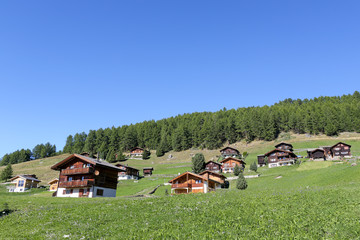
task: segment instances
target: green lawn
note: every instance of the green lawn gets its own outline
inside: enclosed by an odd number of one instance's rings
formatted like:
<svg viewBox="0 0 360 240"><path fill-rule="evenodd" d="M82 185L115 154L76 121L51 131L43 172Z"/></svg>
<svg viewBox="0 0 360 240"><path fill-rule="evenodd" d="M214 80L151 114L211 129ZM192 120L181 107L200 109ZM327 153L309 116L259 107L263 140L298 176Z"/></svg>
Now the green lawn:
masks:
<svg viewBox="0 0 360 240"><path fill-rule="evenodd" d="M248 179L248 188L243 191L235 189L235 181L231 182L230 189L218 191L214 193L165 196L165 188L170 192L170 186L162 186L155 192L154 197L146 198L121 197L135 194L163 183L165 179L154 177L141 179L138 183L130 180L119 182L118 197L114 198L75 199L63 198L52 198L50 193L37 190L31 193L7 193L2 185L0 189L0 209L6 201L15 212L0 219L0 239L7 239L200 239L358 239L360 234L359 222L360 210L360 165L353 166L349 163L337 164L333 162L307 162L303 165L274 168L258 168L262 174L260 178ZM19 226L27 226L20 231Z"/></svg>

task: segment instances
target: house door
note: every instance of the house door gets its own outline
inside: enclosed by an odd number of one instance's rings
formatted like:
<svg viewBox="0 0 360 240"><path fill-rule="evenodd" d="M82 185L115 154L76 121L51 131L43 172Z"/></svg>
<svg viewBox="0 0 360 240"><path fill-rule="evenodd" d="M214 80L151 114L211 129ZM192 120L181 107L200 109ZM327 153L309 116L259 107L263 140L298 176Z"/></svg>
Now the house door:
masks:
<svg viewBox="0 0 360 240"><path fill-rule="evenodd" d="M83 197L84 191L84 189L79 189L79 197Z"/></svg>

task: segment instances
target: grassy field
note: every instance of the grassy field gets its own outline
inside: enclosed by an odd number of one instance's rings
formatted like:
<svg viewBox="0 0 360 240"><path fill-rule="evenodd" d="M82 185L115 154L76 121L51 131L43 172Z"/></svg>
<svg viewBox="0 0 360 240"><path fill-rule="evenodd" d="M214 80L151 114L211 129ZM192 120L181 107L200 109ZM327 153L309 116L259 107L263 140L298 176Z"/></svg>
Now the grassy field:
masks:
<svg viewBox="0 0 360 240"><path fill-rule="evenodd" d="M0 239L147 239L295 239L358 239L360 232L359 224L360 208L360 165L353 166L349 163L337 164L333 162L307 162L301 165L276 168L260 168L261 178L248 179L249 188L243 191L235 189L235 182L231 182L230 189L207 194L195 194L172 196L165 196L165 189L170 186L160 187L154 197L142 198L132 198L119 196L138 193L145 189L152 189L152 186L163 183L163 178L144 178L141 188L135 181L119 182L119 188L127 189L115 198L75 199L50 197L51 193L39 190L29 193L7 193L2 185L0 189L0 210L5 201L14 212L0 219Z"/></svg>

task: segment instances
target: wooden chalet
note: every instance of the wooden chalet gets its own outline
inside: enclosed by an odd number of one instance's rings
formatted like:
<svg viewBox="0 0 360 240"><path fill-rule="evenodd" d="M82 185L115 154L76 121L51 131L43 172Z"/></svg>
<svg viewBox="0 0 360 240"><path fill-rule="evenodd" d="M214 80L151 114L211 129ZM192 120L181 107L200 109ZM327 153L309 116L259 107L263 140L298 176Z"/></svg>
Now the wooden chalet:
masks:
<svg viewBox="0 0 360 240"><path fill-rule="evenodd" d="M280 143L276 145L275 144L275 148L283 150L292 151L293 151L293 145L289 144L289 143L282 142Z"/></svg>
<svg viewBox="0 0 360 240"><path fill-rule="evenodd" d="M294 164L297 158L296 154L295 154L291 151L279 149L275 149L263 155L266 157L268 157L268 162L269 168L282 166Z"/></svg>
<svg viewBox="0 0 360 240"><path fill-rule="evenodd" d="M237 165L241 168L244 169L246 164L243 160L231 157L228 157L224 159L219 163L222 163L222 172L225 173L229 173L233 172L236 165Z"/></svg>
<svg viewBox="0 0 360 240"><path fill-rule="evenodd" d="M337 159L345 157L351 157L351 145L341 142L338 143L330 147L330 154L332 159Z"/></svg>
<svg viewBox="0 0 360 240"><path fill-rule="evenodd" d="M52 165L51 169L59 171L59 179L58 188L56 194L57 197L115 197L116 195L117 181L118 173L121 169L107 162L91 158L77 154L73 154L53 166Z"/></svg>
<svg viewBox="0 0 360 240"><path fill-rule="evenodd" d="M37 188L40 181L41 180L37 179L36 175L32 174L25 174L21 175L18 175L10 179L12 186L8 187L9 192L23 192L32 188Z"/></svg>
<svg viewBox="0 0 360 240"><path fill-rule="evenodd" d="M325 150L321 148L317 148L315 149L308 149L307 152L307 158L312 159L310 160L318 159L322 159L326 160Z"/></svg>
<svg viewBox="0 0 360 240"><path fill-rule="evenodd" d="M49 190L50 191L57 191L59 179L57 178L54 179L47 183L50 185Z"/></svg>
<svg viewBox="0 0 360 240"><path fill-rule="evenodd" d="M223 158L232 157L240 157L240 153L237 149L230 147L226 147L220 150L221 155Z"/></svg>
<svg viewBox="0 0 360 240"><path fill-rule="evenodd" d="M134 147L136 148L132 148L130 151L130 158L142 158L144 151L144 149L139 147Z"/></svg>
<svg viewBox="0 0 360 240"><path fill-rule="evenodd" d="M263 154L261 155L259 155L257 156L258 164L260 167L266 165L265 160L265 155Z"/></svg>
<svg viewBox="0 0 360 240"><path fill-rule="evenodd" d="M221 166L221 164L217 162L211 161L209 161L205 163L205 170L206 170L219 173L222 171Z"/></svg>
<svg viewBox="0 0 360 240"><path fill-rule="evenodd" d="M135 168L131 167L127 165L119 164L114 165L116 166L121 170L118 173L118 180L122 180L135 179L135 180L139 179L139 170Z"/></svg>
<svg viewBox="0 0 360 240"><path fill-rule="evenodd" d="M214 191L217 188L221 188L221 183L218 182L210 178L209 179L203 176L194 173L188 172L186 172L182 174L169 181L169 183L172 183L171 188L171 194L192 193L206 193L210 191Z"/></svg>
<svg viewBox="0 0 360 240"><path fill-rule="evenodd" d="M154 171L153 167L144 167L143 170L143 175L146 176L151 176L152 174L153 169Z"/></svg>
<svg viewBox="0 0 360 240"><path fill-rule="evenodd" d="M215 181L216 181L222 185L226 182L225 181L226 177L222 174L221 174L207 170L204 171L198 174L201 176L205 177L207 179L211 179Z"/></svg>

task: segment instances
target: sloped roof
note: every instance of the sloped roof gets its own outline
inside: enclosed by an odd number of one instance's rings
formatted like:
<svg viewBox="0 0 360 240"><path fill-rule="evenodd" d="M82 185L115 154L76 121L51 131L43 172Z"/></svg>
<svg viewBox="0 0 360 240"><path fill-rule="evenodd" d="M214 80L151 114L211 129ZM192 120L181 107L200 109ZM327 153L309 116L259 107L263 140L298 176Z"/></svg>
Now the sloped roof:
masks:
<svg viewBox="0 0 360 240"><path fill-rule="evenodd" d="M223 163L230 160L237 161L243 164L246 164L243 160L234 158L232 157L228 157L219 162Z"/></svg>
<svg viewBox="0 0 360 240"><path fill-rule="evenodd" d="M73 154L68 157L52 166L51 169L56 170L60 170L62 165L63 165L72 160L77 158L89 163L90 163L96 166L97 165L103 166L104 167L111 168L116 170L121 171L121 169L113 165L112 164L102 160L98 160L93 158L88 157L77 154Z"/></svg>
<svg viewBox="0 0 360 240"><path fill-rule="evenodd" d="M133 167L132 167L122 164L119 163L114 166L121 166L127 168L133 169L138 171L140 170ZM124 171L122 169L119 170Z"/></svg>
<svg viewBox="0 0 360 240"><path fill-rule="evenodd" d="M276 148L281 145L287 145L292 147L293 149L293 145L288 143L282 142L274 146L276 147Z"/></svg>
<svg viewBox="0 0 360 240"><path fill-rule="evenodd" d="M52 184L56 182L56 181L60 181L58 180L60 179L56 178L47 183L51 185Z"/></svg>
<svg viewBox="0 0 360 240"><path fill-rule="evenodd" d="M202 174L208 173L212 175L215 175L221 178L224 178L225 180L226 176L225 176L222 174L221 174L207 170L206 170L200 173L198 174L200 175L204 175Z"/></svg>
<svg viewBox="0 0 360 240"><path fill-rule="evenodd" d="M186 175L187 174L200 178L207 181L209 179L204 178L204 177L194 173L190 172L186 171L188 172L183 173L169 181L169 183L171 183L177 179L181 178L181 177Z"/></svg>
<svg viewBox="0 0 360 240"><path fill-rule="evenodd" d="M236 149L231 147L226 147L222 149L221 148L220 152L226 150L226 149L230 149L235 150L238 154L239 152L240 151Z"/></svg>
<svg viewBox="0 0 360 240"><path fill-rule="evenodd" d="M41 182L39 179L31 177L24 175L18 175L10 179L12 181L18 178L21 178L32 181Z"/></svg>
<svg viewBox="0 0 360 240"><path fill-rule="evenodd" d="M313 149L308 149L307 152L311 152L320 151L324 152L325 150L322 148L317 148Z"/></svg>
<svg viewBox="0 0 360 240"><path fill-rule="evenodd" d="M296 154L291 151L283 150L284 149L279 149L275 148L277 149L272 150L265 154L263 155L267 156L273 152L277 151L278 152L282 152L289 153L289 154L294 156L297 157Z"/></svg>
<svg viewBox="0 0 360 240"><path fill-rule="evenodd" d="M131 149L130 148L130 152L131 152L137 149L144 151L144 149L139 147L135 147Z"/></svg>
<svg viewBox="0 0 360 240"><path fill-rule="evenodd" d="M144 167L143 170L153 170L153 167Z"/></svg>
<svg viewBox="0 0 360 240"><path fill-rule="evenodd" d="M330 147L332 148L336 147L338 144L342 144L350 147L352 146L343 142L339 142Z"/></svg>
<svg viewBox="0 0 360 240"><path fill-rule="evenodd" d="M217 162L211 161L209 161L204 164L206 165L212 162L213 163L214 163L221 166L221 164Z"/></svg>

